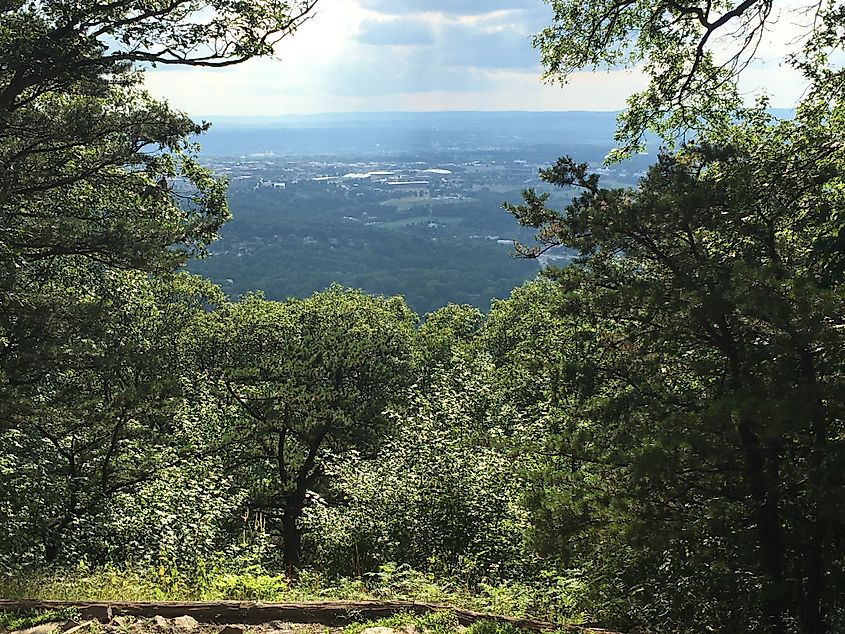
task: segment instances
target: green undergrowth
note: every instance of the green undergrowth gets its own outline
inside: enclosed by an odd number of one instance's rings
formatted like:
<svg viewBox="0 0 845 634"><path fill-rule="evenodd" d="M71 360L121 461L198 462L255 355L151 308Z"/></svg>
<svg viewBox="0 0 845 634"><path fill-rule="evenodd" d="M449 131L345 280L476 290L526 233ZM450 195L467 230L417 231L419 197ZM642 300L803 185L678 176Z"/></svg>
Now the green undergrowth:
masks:
<svg viewBox="0 0 845 634"><path fill-rule="evenodd" d="M32 610L18 611L14 610L0 611L0 631L14 631L28 628L45 623L73 620L79 618L79 612L74 608L63 608L52 610Z"/></svg>
<svg viewBox="0 0 845 634"><path fill-rule="evenodd" d="M378 572L366 574L359 578L331 578L315 572L303 571L294 583L283 576L257 566L248 567L235 572L210 569L204 565L188 572L163 564L155 568L147 569L119 566L85 567L0 577L0 596L11 599L27 599L133 601L245 600L283 602L332 600L408 600L432 603L507 616L528 616L560 623L580 623L585 617L572 609L571 588L560 584L550 586L545 579L535 584L514 581L478 584L469 587L454 580L440 578L402 566L383 566ZM484 629L474 634L511 634Z"/></svg>
<svg viewBox="0 0 845 634"><path fill-rule="evenodd" d="M417 615L410 613L401 613L378 620L352 623L345 628L343 634L360 634L364 630L371 627L385 627L406 632L410 634L452 634L458 630L465 634L527 634L527 632L507 623L501 623L490 620L484 620L476 622L465 628L460 628L458 621L453 613L446 611L439 611L421 615Z"/></svg>
<svg viewBox="0 0 845 634"><path fill-rule="evenodd" d="M410 634L450 634L458 628L458 622L454 614L447 612L434 612L422 615L417 615L407 612L393 615L382 619L352 623L344 628L343 634L360 634L363 630L373 627L385 627L404 631Z"/></svg>

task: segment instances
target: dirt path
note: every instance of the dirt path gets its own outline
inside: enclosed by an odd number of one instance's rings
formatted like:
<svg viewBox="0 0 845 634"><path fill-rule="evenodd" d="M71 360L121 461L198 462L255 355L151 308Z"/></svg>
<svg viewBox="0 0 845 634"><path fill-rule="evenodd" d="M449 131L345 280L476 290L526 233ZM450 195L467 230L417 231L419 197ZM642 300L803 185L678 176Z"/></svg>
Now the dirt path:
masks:
<svg viewBox="0 0 845 634"><path fill-rule="evenodd" d="M0 633L7 634L341 634L343 627L332 627L316 624L305 624L276 621L258 624L229 624L223 625L208 623L201 623L188 616L182 616L170 619L157 615L152 618L139 618L128 616L116 616L111 622L103 623L96 620L52 622L38 625L9 633L0 628Z"/></svg>
<svg viewBox="0 0 845 634"><path fill-rule="evenodd" d="M224 601L213 602L107 602L0 600L0 611L43 611L73 608L80 614L80 623L59 627L60 634L272 634L311 634L339 632L349 623L378 620L399 614L425 615L435 612L449 612L462 627L480 621L491 621L514 626L520 629L538 633L555 631L585 634L617 634L604 629L570 625L563 625L532 619L487 614L435 604L407 601L339 601L288 603L271 603ZM21 631L20 634L55 634L56 624L50 629ZM384 631L368 634L391 634Z"/></svg>

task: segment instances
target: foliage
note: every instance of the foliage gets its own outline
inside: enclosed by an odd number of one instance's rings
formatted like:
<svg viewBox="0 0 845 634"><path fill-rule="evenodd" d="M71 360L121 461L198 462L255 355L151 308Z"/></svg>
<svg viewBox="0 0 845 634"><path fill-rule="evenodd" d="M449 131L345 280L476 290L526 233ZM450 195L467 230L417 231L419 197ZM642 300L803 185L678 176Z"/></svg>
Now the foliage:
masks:
<svg viewBox="0 0 845 634"><path fill-rule="evenodd" d="M448 304L434 312L426 314L423 323L417 331L415 349L416 363L424 381L434 380L437 375L454 366L455 356L461 348L473 340L484 324L484 316L477 308L467 305Z"/></svg>
<svg viewBox="0 0 845 634"><path fill-rule="evenodd" d="M540 51L547 78L564 83L573 73L587 69L638 68L650 80L646 89L629 98L627 110L621 114L617 137L624 155L641 146L647 129L657 131L664 140L688 139L702 131L718 129L746 110L738 85L739 76L754 61L760 44L777 21L798 24L800 33L782 44L787 53L782 62L802 73L814 91L828 98L841 97L842 70L837 63L843 25L842 6L835 2L778 4L767 0L715 3L708 0L682 3L671 0L546 0L554 12L553 21L533 39Z"/></svg>
<svg viewBox="0 0 845 634"><path fill-rule="evenodd" d="M89 522L115 494L128 492L153 477L158 469L179 459L171 437L180 388L171 345L183 314L201 303L182 278L167 277L191 254L201 254L228 216L224 183L196 163L190 138L207 128L146 95L136 62L220 66L271 53L273 42L292 31L306 17L313 4L269 1L196 3L184 0L161 4L134 1L109 3L48 1L5 3L0 10L0 435L6 451L0 456L1 568L77 556L65 538L82 523Z"/></svg>
<svg viewBox="0 0 845 634"><path fill-rule="evenodd" d="M79 617L78 609L70 607L66 608L46 610L22 611L0 611L0 629L11 631L26 629L40 624L54 622L73 620Z"/></svg>
<svg viewBox="0 0 845 634"><path fill-rule="evenodd" d="M290 571L299 566L300 536L299 520L311 492L330 476L332 467L352 451L370 453L378 447L385 425L384 408L401 400L410 381L410 342L415 317L400 298L382 299L334 286L309 298L278 303L251 296L200 317L186 337L191 351L190 365L201 371L196 380L207 384L220 413L217 446L250 490L249 511L260 513L270 533L282 538L285 566Z"/></svg>
<svg viewBox="0 0 845 634"><path fill-rule="evenodd" d="M540 173L545 183L580 192L559 212L548 195L526 190L523 204L506 206L522 225L539 230L534 247L516 247L525 258L563 247L579 253L574 265L519 288L485 315L467 305L449 305L418 320L400 297L377 297L336 285L304 299L269 301L254 293L232 302L210 283L174 272L189 256L202 254L228 216L224 184L196 164L191 137L205 128L142 93L137 62L221 66L263 54L308 16L313 2L278 2L66 3L47 0L0 8L0 593L10 597L179 599L421 598L474 608L651 631L832 632L843 628L845 439L845 257L842 81L830 51L840 45L841 8L820 4L802 52L790 58L812 84L793 121L783 122L740 104L733 80L769 19L771 2L681 6L671 1L553 3L557 21L538 38L550 76L564 76L584 66L645 62L652 85L633 100L621 131L630 151L649 126L668 136L697 130L697 138L658 158L636 189L604 188L586 164L564 158ZM709 47L715 32L736 24L740 53L724 66ZM434 633L454 628L447 614L411 620ZM472 634L515 634L508 627L479 623Z"/></svg>
<svg viewBox="0 0 845 634"><path fill-rule="evenodd" d="M179 406L180 380L168 360L174 357L175 334L196 307L186 303L197 286L188 278L156 282L131 271L102 271L92 276L100 286L100 297L91 293L88 280L75 269L67 279L49 281L71 311L84 311L84 334L63 332L59 358L38 372L47 372L5 389L2 410L4 425L0 433L7 451L0 457L0 503L3 507L0 566L21 565L37 562L39 558L72 560L82 553L75 549L91 537L85 526L96 525L104 513L106 500L133 492L165 466L178 463L180 448L167 443L179 436L173 420ZM61 316L50 317L61 324ZM73 544L66 539L72 532Z"/></svg>
<svg viewBox="0 0 845 634"><path fill-rule="evenodd" d="M843 414L842 329L843 296L838 267L819 245L840 230L834 209L841 207L841 147L831 140L837 115L820 119L817 111L801 114L795 122L772 124L764 114L660 159L635 191L602 189L586 167L564 158L542 175L547 181L584 190L562 213L546 208L544 199L526 191L525 205L509 207L520 222L540 228L541 249L559 244L580 250L579 266L547 272L564 290L563 317L586 333L597 353L586 358L572 355L562 389L578 396L559 415L548 449L549 461L532 490L533 517L548 549L568 565L580 566L595 594L589 601L613 622L659 624L671 630L690 622L753 631L820 631L837 623L842 609L839 595L828 591L842 578L840 530L845 517L839 498Z"/></svg>
<svg viewBox="0 0 845 634"><path fill-rule="evenodd" d="M329 572L358 575L396 562L448 576L458 576L471 584L487 578L509 579L523 570L522 537L527 520L519 504L519 463L484 442L499 421L483 363L441 373L426 391L415 396L406 408L393 412L395 432L376 458L359 457L338 467L339 476L320 504L314 506L307 517L307 539L314 552L313 562Z"/></svg>

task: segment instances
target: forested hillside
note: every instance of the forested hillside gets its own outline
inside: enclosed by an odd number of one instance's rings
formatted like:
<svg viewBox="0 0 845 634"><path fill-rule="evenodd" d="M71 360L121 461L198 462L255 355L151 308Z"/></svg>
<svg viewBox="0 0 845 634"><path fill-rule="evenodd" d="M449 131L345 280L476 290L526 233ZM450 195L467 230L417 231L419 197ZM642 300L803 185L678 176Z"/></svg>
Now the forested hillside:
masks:
<svg viewBox="0 0 845 634"><path fill-rule="evenodd" d="M845 180L845 87L839 56L845 12L838 2L808 6L809 26L786 60L809 84L793 118L783 120L743 101L737 82L771 16L772 2L550 1L550 25L535 40L550 80L587 68L644 63L650 83L622 116L613 160L635 152L648 131L662 135L665 148L634 187L617 187L566 155L538 174L546 193L531 188L505 206L515 223L537 235L516 251L529 260L563 249L575 259L513 290L487 312L452 303L419 316L400 297L373 295L336 284L304 298L272 301L255 292L233 298L207 279L184 272L185 261L204 254L229 216L225 181L197 162L195 140L206 129L142 90L143 74L150 65L226 66L265 55L309 17L313 1L22 0L0 6L0 592L6 598L189 599L417 598L568 623L593 623L630 632L840 633L845 627ZM721 36L718 60L709 41Z"/></svg>

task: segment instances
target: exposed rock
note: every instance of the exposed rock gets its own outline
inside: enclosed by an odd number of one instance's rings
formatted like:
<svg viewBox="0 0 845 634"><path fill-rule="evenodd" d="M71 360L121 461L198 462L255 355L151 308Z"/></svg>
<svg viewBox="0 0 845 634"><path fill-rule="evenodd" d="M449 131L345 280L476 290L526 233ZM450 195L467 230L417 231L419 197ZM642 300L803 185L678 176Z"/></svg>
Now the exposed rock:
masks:
<svg viewBox="0 0 845 634"><path fill-rule="evenodd" d="M153 623L156 627L164 629L170 629L171 625L169 621L165 618L160 615L156 615L153 619Z"/></svg>
<svg viewBox="0 0 845 634"><path fill-rule="evenodd" d="M81 606L79 611L82 618L86 620L95 620L103 623L107 623L111 621L113 616L110 604L96 603Z"/></svg>
<svg viewBox="0 0 845 634"><path fill-rule="evenodd" d="M369 627L362 630L360 634L404 634L406 628L398 629L388 627L379 626L375 627Z"/></svg>
<svg viewBox="0 0 845 634"><path fill-rule="evenodd" d="M63 634L78 634L87 629L95 621L87 621L80 624L76 624L76 625L67 629L63 630Z"/></svg>
<svg viewBox="0 0 845 634"><path fill-rule="evenodd" d="M366 628L361 631L361 634L419 634L420 631L415 624L407 624L400 627L390 627L378 626Z"/></svg>
<svg viewBox="0 0 845 634"><path fill-rule="evenodd" d="M50 623L45 623L21 630L15 633L17 634L49 634L60 629L60 624L55 622Z"/></svg>
<svg viewBox="0 0 845 634"><path fill-rule="evenodd" d="M57 629L58 625L55 623L46 623L35 626L17 631L16 634L49 634Z"/></svg>
<svg viewBox="0 0 845 634"><path fill-rule="evenodd" d="M191 616L187 615L177 617L173 620L173 624L176 628L190 630L196 629L199 625L198 621Z"/></svg>

